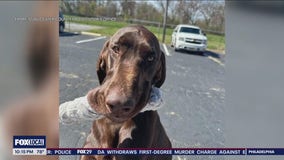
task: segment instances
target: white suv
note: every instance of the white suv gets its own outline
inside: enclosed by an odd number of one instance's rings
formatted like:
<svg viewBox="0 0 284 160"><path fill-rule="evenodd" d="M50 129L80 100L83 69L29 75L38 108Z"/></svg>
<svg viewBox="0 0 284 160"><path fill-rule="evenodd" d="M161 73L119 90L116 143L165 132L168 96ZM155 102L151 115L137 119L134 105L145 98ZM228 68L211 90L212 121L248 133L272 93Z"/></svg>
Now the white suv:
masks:
<svg viewBox="0 0 284 160"><path fill-rule="evenodd" d="M196 26L188 25L181 25L183 24L179 25L173 30L172 37L171 46L174 47L175 51L182 49L192 51L198 51L203 52L206 50L207 46L207 38L200 28Z"/></svg>

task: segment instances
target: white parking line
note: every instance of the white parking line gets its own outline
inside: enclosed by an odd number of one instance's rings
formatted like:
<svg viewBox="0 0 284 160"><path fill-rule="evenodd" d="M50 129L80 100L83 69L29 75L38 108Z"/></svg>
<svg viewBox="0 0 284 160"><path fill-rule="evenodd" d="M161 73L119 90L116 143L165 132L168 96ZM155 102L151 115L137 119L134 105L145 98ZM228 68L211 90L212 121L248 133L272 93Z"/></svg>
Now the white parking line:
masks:
<svg viewBox="0 0 284 160"><path fill-rule="evenodd" d="M163 43L163 48L164 46L165 53L167 56L171 56L171 55L168 50L166 45Z"/></svg>
<svg viewBox="0 0 284 160"><path fill-rule="evenodd" d="M106 38L106 36L102 36L104 37L100 37L89 39L84 40L76 41L77 44L88 42L102 39Z"/></svg>

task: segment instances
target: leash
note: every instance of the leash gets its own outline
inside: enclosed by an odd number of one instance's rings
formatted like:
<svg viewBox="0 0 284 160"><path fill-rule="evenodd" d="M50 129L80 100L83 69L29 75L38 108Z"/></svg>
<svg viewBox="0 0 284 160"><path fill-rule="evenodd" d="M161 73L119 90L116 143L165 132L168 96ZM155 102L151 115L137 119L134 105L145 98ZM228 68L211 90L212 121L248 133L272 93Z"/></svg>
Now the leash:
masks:
<svg viewBox="0 0 284 160"><path fill-rule="evenodd" d="M85 121L93 121L105 117L94 110L91 107L88 102L87 97L88 96L83 96L85 97L81 97L74 99L74 100L62 103L59 107L59 122L65 125L78 124ZM163 102L160 89L155 87L152 87L149 100L147 104L139 113L152 110L157 110L161 108L163 103Z"/></svg>

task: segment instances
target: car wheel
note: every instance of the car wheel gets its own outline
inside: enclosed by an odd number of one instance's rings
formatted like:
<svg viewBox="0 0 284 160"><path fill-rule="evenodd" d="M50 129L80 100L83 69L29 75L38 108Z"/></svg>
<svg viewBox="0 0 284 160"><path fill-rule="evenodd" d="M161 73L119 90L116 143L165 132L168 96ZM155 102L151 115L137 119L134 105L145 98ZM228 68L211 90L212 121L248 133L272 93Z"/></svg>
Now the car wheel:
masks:
<svg viewBox="0 0 284 160"><path fill-rule="evenodd" d="M64 32L64 28L63 25L60 25L59 28L59 32L62 33Z"/></svg>

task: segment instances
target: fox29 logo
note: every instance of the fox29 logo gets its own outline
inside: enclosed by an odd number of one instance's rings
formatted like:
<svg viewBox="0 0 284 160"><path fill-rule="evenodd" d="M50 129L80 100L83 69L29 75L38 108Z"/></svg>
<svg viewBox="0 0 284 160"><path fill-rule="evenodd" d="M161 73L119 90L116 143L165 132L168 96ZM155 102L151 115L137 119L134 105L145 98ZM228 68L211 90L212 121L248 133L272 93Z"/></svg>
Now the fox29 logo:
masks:
<svg viewBox="0 0 284 160"><path fill-rule="evenodd" d="M46 137L44 136L13 136L13 148L46 148Z"/></svg>

